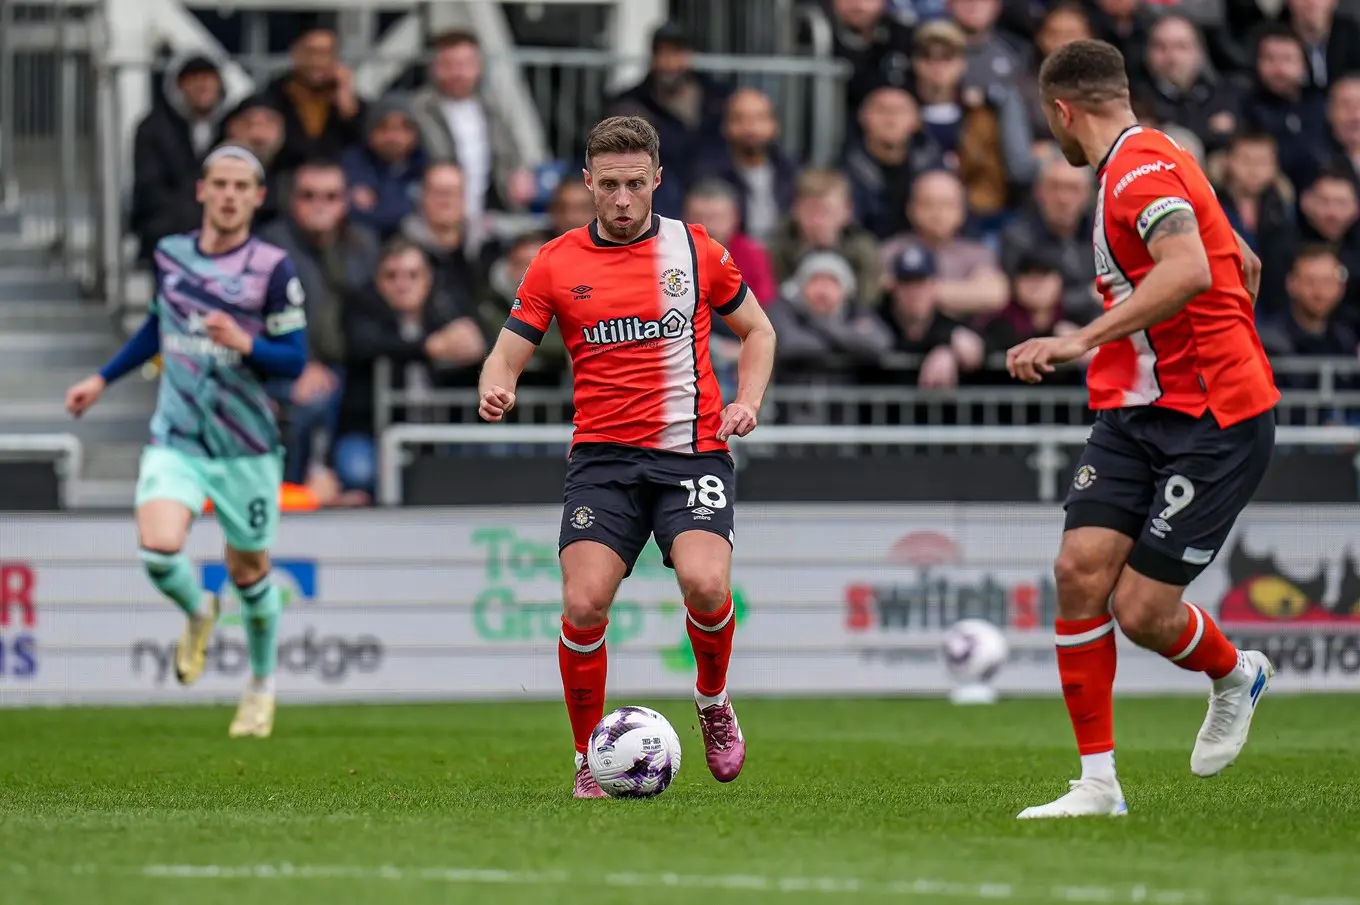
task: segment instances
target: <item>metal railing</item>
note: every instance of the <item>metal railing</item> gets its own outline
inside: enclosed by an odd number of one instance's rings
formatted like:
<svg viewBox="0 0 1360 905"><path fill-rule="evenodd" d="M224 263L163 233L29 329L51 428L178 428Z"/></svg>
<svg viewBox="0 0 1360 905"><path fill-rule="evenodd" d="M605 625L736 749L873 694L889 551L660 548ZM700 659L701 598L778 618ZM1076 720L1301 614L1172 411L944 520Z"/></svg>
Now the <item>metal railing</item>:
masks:
<svg viewBox="0 0 1360 905"><path fill-rule="evenodd" d="M84 465L83 445L77 436L69 434L42 434L12 435L0 434L0 460L45 461L53 462L59 480L58 487L60 506L65 509L74 508L79 502L77 489Z"/></svg>
<svg viewBox="0 0 1360 905"><path fill-rule="evenodd" d="M1038 496L1042 502L1056 502L1064 479L1064 469L1071 463L1063 448L1084 445L1090 430L1084 427L837 426L833 427L763 426L748 438L734 438L733 450L740 460L746 448L758 448L765 458L791 448L814 447L861 450L867 448L900 453L924 447L947 449L968 448L989 448L1031 451L1027 461L1036 473ZM570 425L460 425L404 424L388 428L380 437L378 499L382 505L400 505L403 498L403 472L408 448L420 445L553 446L565 448L573 434ZM1308 447L1360 447L1360 427L1278 427L1275 440L1281 445Z"/></svg>
<svg viewBox="0 0 1360 905"><path fill-rule="evenodd" d="M0 205L24 214L24 238L41 246L69 272L92 283L100 282L100 222L97 206L101 198L100 133L96 98L103 43L99 0L63 0L40 5L0 0Z"/></svg>
<svg viewBox="0 0 1360 905"><path fill-rule="evenodd" d="M883 361L883 374L901 373L903 383L872 385L803 385L774 382L768 393L763 418L771 424L926 425L1000 426L1045 424L1078 425L1091 421L1086 388L1081 386L1035 387L1006 382L1003 358L988 361L998 386L967 385L947 390L921 389L905 382L921 363L920 356L891 356ZM1281 425L1321 426L1360 417L1360 360L1295 358L1272 361L1277 377L1286 385L1277 412ZM478 396L474 389L435 389L413 394L395 388L391 364L381 360L375 370L375 435L380 435L405 410L407 421L469 423L477 421ZM570 386L555 387L525 387L518 392L514 419L521 424L570 423L573 411ZM1307 382L1310 388L1288 388L1291 382Z"/></svg>

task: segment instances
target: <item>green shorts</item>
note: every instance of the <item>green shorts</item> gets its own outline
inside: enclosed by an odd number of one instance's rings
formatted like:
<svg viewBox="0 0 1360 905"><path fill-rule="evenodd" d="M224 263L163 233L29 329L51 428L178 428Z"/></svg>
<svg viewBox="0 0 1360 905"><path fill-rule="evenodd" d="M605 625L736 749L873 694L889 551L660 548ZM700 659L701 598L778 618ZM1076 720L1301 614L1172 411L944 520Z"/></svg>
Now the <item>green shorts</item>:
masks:
<svg viewBox="0 0 1360 905"><path fill-rule="evenodd" d="M139 507L150 500L170 500L183 504L197 516L202 513L206 500L211 499L227 545L239 551L250 552L268 550L274 543L280 516L279 499L283 470L282 454L224 459L196 458L166 447L147 446L142 454L134 504Z"/></svg>

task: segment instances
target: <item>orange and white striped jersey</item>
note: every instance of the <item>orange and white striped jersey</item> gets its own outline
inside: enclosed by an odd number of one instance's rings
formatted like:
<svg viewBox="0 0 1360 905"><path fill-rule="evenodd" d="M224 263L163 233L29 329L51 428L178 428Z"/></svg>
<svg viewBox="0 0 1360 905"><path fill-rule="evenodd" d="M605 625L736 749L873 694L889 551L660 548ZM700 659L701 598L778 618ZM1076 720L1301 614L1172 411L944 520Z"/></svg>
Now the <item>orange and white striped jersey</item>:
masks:
<svg viewBox="0 0 1360 905"><path fill-rule="evenodd" d="M740 306L749 291L728 251L699 226L653 215L651 228L628 245L614 244L600 237L596 223L570 231L544 245L529 268L517 292L506 328L537 344L555 316L572 361L575 411L574 443L601 442L690 454L728 449L717 437L723 403L708 353L712 313L730 314Z"/></svg>
<svg viewBox="0 0 1360 905"><path fill-rule="evenodd" d="M1268 360L1256 332L1252 302L1244 284L1241 254L1232 229L1210 184L1193 156L1162 132L1133 125L1123 133L1097 169L1099 188L1093 235L1098 286L1107 310L1127 299L1155 263L1144 242L1159 222L1174 212L1188 210L1195 214L1212 273L1212 286L1167 320L1100 348L1090 366L1087 379L1092 410L1154 405L1200 417L1207 409L1223 428L1270 410L1280 398Z"/></svg>

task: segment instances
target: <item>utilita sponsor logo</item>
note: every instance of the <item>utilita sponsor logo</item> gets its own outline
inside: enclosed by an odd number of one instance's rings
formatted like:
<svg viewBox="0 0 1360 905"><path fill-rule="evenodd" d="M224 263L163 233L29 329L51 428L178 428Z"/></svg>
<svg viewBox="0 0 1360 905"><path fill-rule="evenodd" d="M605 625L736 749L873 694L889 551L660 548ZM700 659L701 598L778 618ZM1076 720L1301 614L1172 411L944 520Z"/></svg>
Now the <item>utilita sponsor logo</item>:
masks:
<svg viewBox="0 0 1360 905"><path fill-rule="evenodd" d="M621 318L601 319L595 326L581 328L585 342L595 345L606 345L679 338L684 334L687 320L677 309L671 309L658 320L645 320L636 316Z"/></svg>
<svg viewBox="0 0 1360 905"><path fill-rule="evenodd" d="M384 658L384 649L380 640L373 635L362 635L352 639L334 635L319 635L309 626L302 635L282 640L278 646L278 670L292 674L311 674L328 684L342 684L352 673L373 673L380 668ZM206 673L227 676L244 676L249 667L248 651L244 640L215 633L206 651ZM149 674L158 686L166 683L173 671L174 644L144 638L134 643L131 651L132 667L135 675Z"/></svg>
<svg viewBox="0 0 1360 905"><path fill-rule="evenodd" d="M38 610L36 604L37 577L33 568L26 563L0 562L0 681L7 679L31 679L36 675L38 666L38 652L35 631L37 626Z"/></svg>
<svg viewBox="0 0 1360 905"><path fill-rule="evenodd" d="M1116 185L1113 194L1116 198L1136 179L1148 174L1175 169L1176 164L1162 161L1157 161L1153 163L1141 165L1135 168L1122 177Z"/></svg>
<svg viewBox="0 0 1360 905"><path fill-rule="evenodd" d="M953 538L933 532L917 532L901 538L889 552L889 560L915 568L912 579L877 583L854 583L845 588L846 628L853 632L940 632L962 618L980 618L1014 631L1035 631L1051 625L1056 615L1056 590L1051 578L1041 573L1031 578L1007 578L990 570L963 565L963 558Z"/></svg>

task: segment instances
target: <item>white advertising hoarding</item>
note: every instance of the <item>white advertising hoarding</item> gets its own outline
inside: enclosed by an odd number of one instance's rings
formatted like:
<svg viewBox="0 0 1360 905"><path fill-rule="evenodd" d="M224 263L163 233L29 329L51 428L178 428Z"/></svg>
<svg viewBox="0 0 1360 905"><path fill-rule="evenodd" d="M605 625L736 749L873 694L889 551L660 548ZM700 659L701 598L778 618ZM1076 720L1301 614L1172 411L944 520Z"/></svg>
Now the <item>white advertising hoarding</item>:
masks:
<svg viewBox="0 0 1360 905"><path fill-rule="evenodd" d="M1051 694L1059 690L1051 643L1056 600L1050 571L1063 517L1055 506L754 506L740 511L733 579L740 619L731 677L733 691L766 694L939 693L948 685L937 653L940 632L959 617L982 616L1005 628L1014 654L998 681L1004 692ZM280 693L291 699L558 697L560 692L555 653L560 611L556 507L316 513L286 518L276 551L276 574L289 599L280 634ZM193 689L179 689L168 663L182 621L176 609L156 596L140 570L130 518L10 516L0 526L0 703L223 700L236 696L247 674L244 641L233 602L210 649L208 674ZM1280 667L1280 689L1360 690L1360 574L1349 545L1360 536L1360 507L1308 508L1261 506L1249 511L1218 559L1187 594L1215 614L1232 637L1266 650ZM680 594L651 546L615 602L609 637L611 692L684 694L694 681ZM1118 677L1121 692L1204 691L1204 679L1125 644ZM207 518L197 525L188 550L210 590L226 585L217 525Z"/></svg>

